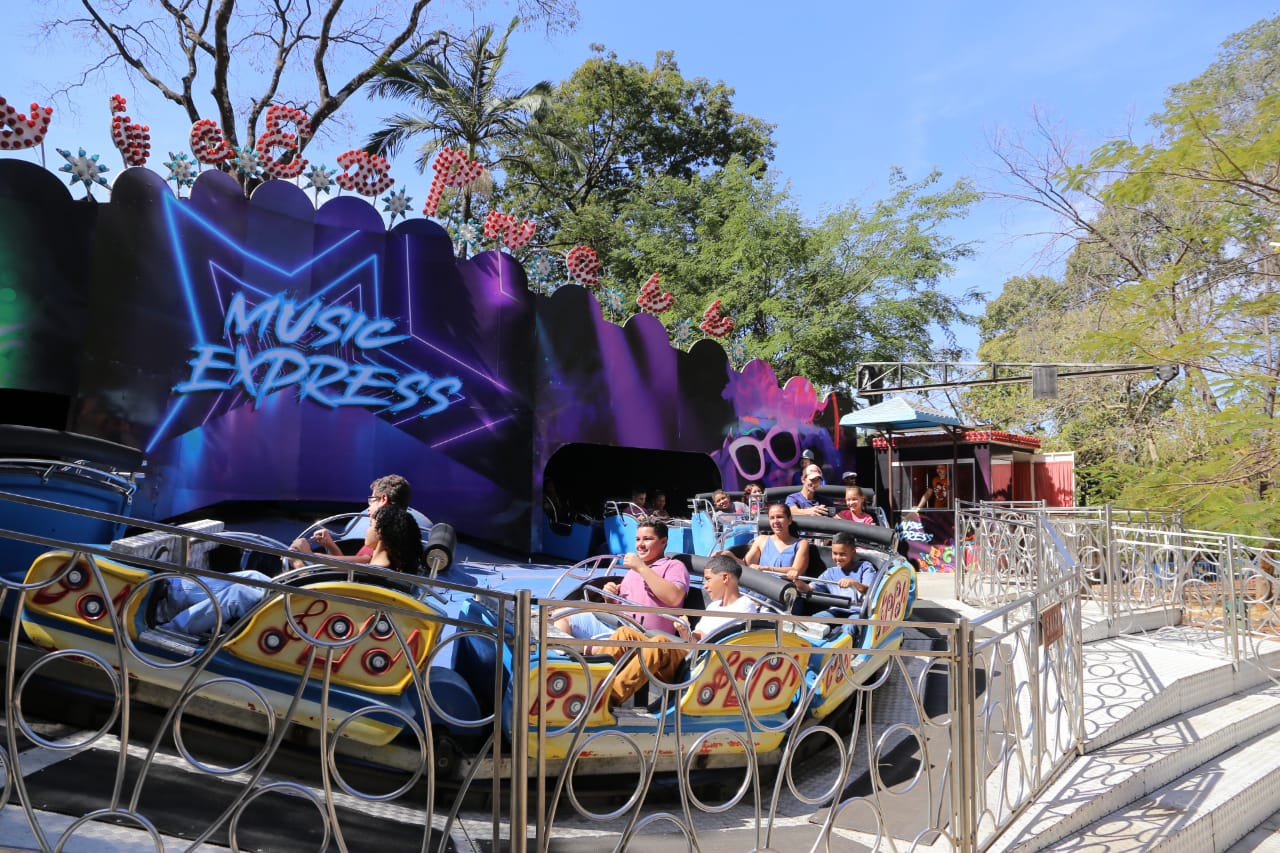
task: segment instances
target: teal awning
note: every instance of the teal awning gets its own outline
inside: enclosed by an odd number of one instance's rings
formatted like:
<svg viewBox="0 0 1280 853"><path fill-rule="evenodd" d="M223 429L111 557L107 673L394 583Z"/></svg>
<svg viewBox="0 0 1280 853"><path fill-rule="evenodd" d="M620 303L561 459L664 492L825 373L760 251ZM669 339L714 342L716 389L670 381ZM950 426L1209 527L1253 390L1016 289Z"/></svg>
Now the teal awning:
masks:
<svg viewBox="0 0 1280 853"><path fill-rule="evenodd" d="M902 398L893 398L863 409L849 413L840 419L840 426L888 432L894 432L964 426L960 420L923 404L910 402Z"/></svg>

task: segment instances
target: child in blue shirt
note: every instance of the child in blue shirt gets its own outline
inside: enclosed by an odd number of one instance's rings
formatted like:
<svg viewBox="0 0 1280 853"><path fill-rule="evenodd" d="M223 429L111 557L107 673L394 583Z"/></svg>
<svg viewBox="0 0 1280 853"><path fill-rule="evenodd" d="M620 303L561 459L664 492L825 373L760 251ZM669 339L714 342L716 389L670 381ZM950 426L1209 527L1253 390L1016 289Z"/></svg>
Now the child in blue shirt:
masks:
<svg viewBox="0 0 1280 853"><path fill-rule="evenodd" d="M875 578L877 569L871 562L857 559L856 541L852 535L842 531L833 537L831 549L834 564L811 582L810 588L821 593L850 597L855 609L833 608L812 614L823 617L847 617L857 615L867 593ZM830 626L836 630L827 632L833 634L843 631L854 635L856 645L859 626Z"/></svg>

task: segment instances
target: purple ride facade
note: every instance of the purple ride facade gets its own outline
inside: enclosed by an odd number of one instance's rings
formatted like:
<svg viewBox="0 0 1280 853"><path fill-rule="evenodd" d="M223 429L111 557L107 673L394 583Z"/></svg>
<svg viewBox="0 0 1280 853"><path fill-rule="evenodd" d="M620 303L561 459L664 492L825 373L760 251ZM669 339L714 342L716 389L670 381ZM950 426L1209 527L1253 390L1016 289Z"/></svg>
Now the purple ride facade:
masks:
<svg viewBox="0 0 1280 853"><path fill-rule="evenodd" d="M660 319L641 313L619 326L604 319L593 293L577 285L561 287L550 297L530 292L522 266L509 254L491 251L458 261L449 235L434 220L409 219L388 230L370 202L355 196L332 198L316 208L300 188L280 180L263 183L248 199L232 177L212 169L201 174L187 199L179 199L160 176L144 168L127 169L115 182L110 203L76 202L55 175L30 162L0 159L0 245L9 273L0 285L12 322L0 323L0 390L12 403L3 421L22 422L24 400L66 400L65 429L141 448L148 464L139 499L140 513L165 519L227 501L331 501L351 503L374 476L394 470L415 483L415 507L472 535L519 550L540 549L543 477L555 453L569 445L684 452L712 460L721 480L700 487L740 488L748 478L787 485L803 448L811 448L836 471L854 464L840 444L835 396L822 399L803 377L780 383L767 363L753 361L736 371L716 341L697 341L687 353L672 346Z"/></svg>

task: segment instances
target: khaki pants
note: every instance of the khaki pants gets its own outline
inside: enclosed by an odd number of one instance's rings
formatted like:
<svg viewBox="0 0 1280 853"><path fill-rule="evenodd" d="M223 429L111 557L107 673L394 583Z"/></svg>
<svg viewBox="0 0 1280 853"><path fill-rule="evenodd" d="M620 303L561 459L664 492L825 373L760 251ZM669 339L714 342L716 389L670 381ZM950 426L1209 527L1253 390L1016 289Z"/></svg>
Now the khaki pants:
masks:
<svg viewBox="0 0 1280 853"><path fill-rule="evenodd" d="M650 673L655 677L665 682L673 680L685 655L685 650L677 647L673 648L654 647L631 649L620 647L597 646L598 653L608 655L616 661L629 651L633 652L626 662L617 672L611 685L611 704L622 704L648 682ZM608 639L624 641L636 641L653 640L671 643L673 638L662 635L649 635L630 626L621 626L612 633Z"/></svg>

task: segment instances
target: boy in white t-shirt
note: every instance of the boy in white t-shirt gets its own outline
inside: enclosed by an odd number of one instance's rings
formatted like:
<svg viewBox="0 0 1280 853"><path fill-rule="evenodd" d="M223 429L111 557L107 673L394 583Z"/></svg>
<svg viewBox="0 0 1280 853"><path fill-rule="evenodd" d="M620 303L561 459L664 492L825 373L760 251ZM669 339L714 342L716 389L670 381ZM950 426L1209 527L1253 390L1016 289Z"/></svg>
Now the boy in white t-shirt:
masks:
<svg viewBox="0 0 1280 853"><path fill-rule="evenodd" d="M708 559L704 571L704 598L707 602L707 615L701 617L692 635L692 640L698 642L723 627L741 619L742 615L754 613L758 610L755 600L741 593L739 585L743 566L732 557L721 555Z"/></svg>

